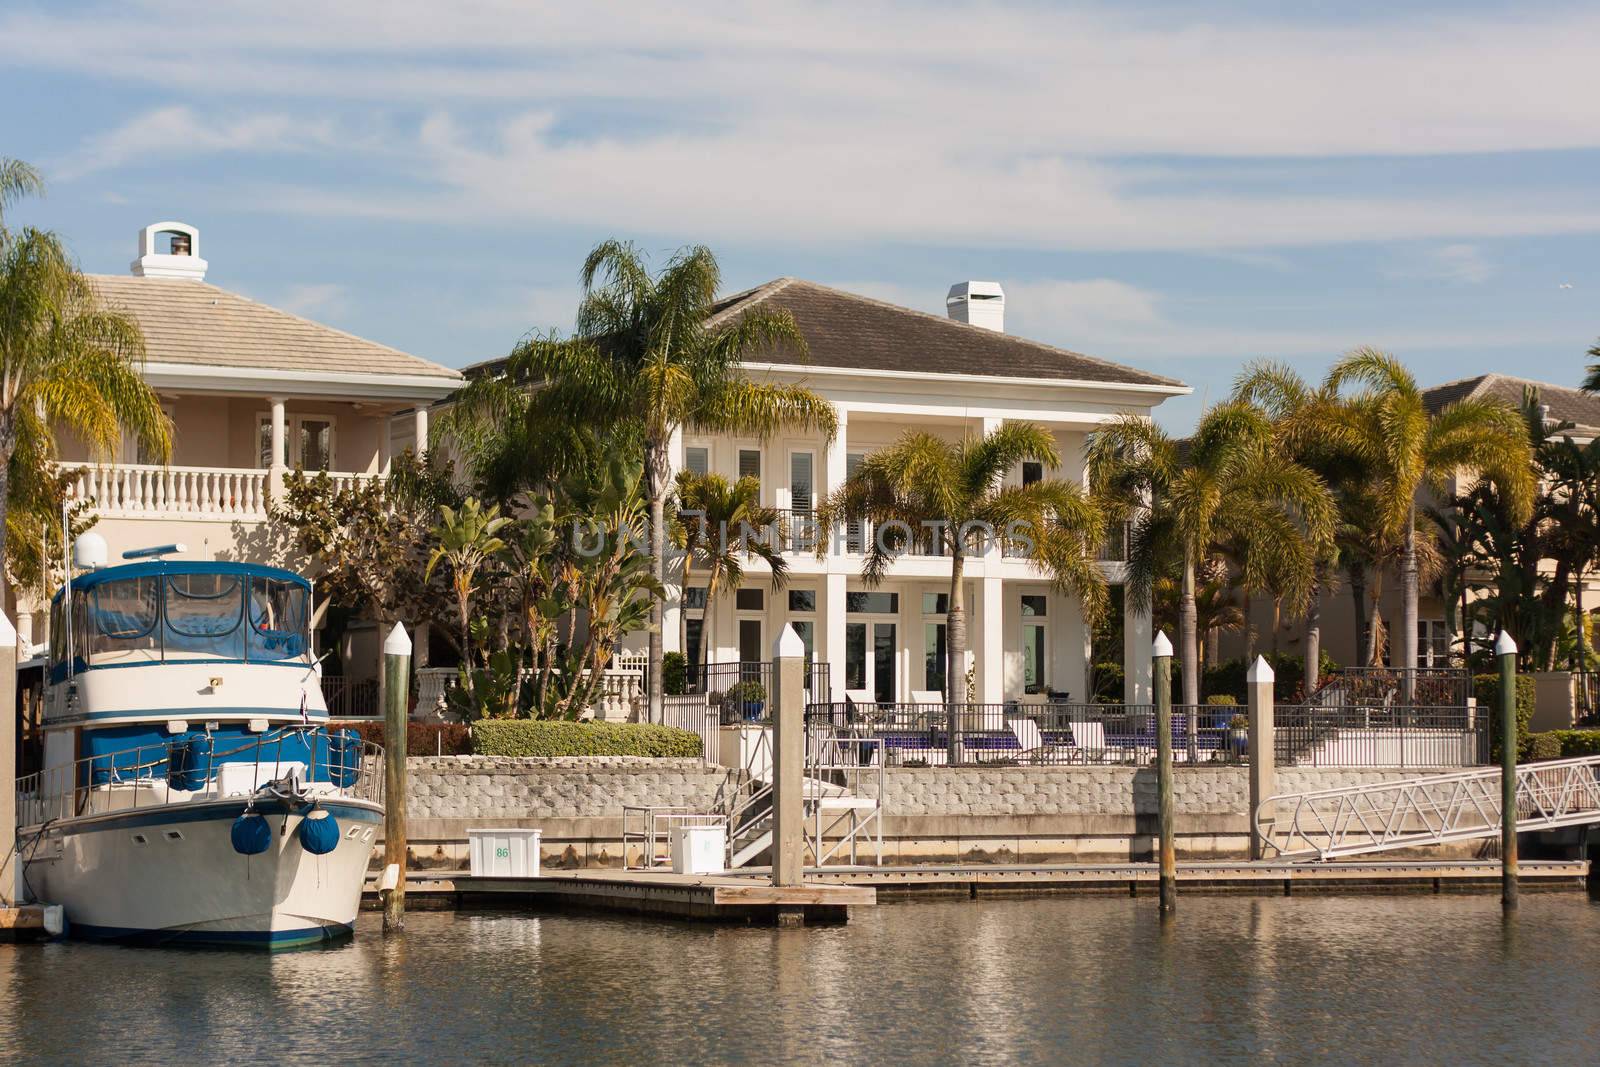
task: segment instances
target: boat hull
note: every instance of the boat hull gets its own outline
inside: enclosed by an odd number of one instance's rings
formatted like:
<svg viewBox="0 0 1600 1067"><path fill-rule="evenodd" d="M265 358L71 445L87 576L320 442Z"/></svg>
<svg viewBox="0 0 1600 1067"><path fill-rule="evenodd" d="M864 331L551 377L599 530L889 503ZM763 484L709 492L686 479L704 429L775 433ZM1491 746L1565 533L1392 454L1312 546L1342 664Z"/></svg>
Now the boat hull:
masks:
<svg viewBox="0 0 1600 1067"><path fill-rule="evenodd" d="M64 906L69 936L100 940L287 948L348 936L352 931L382 809L376 803L327 797L319 803L339 823L338 845L325 855L313 855L303 847L298 830L304 817L277 804L256 806L273 831L267 851L250 857L234 851L230 830L245 806L242 800L188 802L59 822L46 827L25 868L29 884L38 897Z"/></svg>

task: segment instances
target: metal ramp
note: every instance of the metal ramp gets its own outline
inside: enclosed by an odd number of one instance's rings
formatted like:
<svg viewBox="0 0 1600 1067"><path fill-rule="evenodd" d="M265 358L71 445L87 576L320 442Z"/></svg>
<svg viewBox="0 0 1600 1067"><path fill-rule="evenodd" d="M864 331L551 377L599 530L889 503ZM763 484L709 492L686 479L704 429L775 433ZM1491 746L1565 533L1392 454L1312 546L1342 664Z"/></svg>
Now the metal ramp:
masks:
<svg viewBox="0 0 1600 1067"><path fill-rule="evenodd" d="M1501 813L1501 769L1489 767L1471 771L1270 797L1253 814L1253 830L1271 857L1294 860L1327 860L1409 848L1499 837ZM1516 770L1517 830L1551 829L1600 822L1600 755L1521 765Z"/></svg>

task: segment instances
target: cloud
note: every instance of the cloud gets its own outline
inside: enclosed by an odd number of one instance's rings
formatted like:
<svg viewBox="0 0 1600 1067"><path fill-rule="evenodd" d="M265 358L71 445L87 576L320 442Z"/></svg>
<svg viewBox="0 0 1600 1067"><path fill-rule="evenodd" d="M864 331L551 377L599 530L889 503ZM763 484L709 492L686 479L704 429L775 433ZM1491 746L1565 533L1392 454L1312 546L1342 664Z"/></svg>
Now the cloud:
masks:
<svg viewBox="0 0 1600 1067"><path fill-rule="evenodd" d="M335 143L332 124L325 120L304 121L285 114L257 114L228 119L201 119L187 106L170 106L146 112L113 129L90 137L79 150L53 169L65 181L130 164L167 162L174 158L238 152L277 153L305 151L315 147L327 147Z"/></svg>
<svg viewBox="0 0 1600 1067"><path fill-rule="evenodd" d="M1465 243L1453 243L1409 253L1382 269L1383 276L1396 280L1434 280L1460 284L1483 284L1494 274L1494 267L1485 254L1477 245Z"/></svg>
<svg viewBox="0 0 1600 1067"><path fill-rule="evenodd" d="M281 299L277 301L278 306L295 314L308 317L338 313L346 307L348 294L346 286L330 283L295 284L289 287Z"/></svg>

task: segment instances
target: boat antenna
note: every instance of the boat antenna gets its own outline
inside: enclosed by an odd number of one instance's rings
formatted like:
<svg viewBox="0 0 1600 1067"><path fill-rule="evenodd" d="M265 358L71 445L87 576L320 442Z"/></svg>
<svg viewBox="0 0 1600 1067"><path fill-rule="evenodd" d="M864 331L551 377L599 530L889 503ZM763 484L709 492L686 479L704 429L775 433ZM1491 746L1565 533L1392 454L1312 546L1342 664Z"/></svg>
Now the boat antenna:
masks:
<svg viewBox="0 0 1600 1067"><path fill-rule="evenodd" d="M64 501L62 507L62 523L63 563L65 578L62 613L67 661L67 677L70 684L74 679L74 638L72 626L72 575L69 514L70 502Z"/></svg>

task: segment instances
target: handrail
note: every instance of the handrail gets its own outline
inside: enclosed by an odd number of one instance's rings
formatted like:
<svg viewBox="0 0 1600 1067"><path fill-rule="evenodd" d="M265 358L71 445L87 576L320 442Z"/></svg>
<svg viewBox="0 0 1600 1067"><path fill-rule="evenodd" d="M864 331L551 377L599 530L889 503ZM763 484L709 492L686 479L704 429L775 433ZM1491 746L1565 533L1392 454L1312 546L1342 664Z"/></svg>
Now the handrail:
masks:
<svg viewBox="0 0 1600 1067"><path fill-rule="evenodd" d="M332 736L324 727L292 725L272 730L236 747L209 754L198 789L176 791L184 795L173 799L170 758L177 739L85 757L17 779L18 824L27 827L57 820L186 802L211 791L225 765L255 766L251 792L260 787L264 755L275 772L282 768L283 743L287 737L313 735L305 748L310 757L306 781L327 787L332 795L383 803L383 746L352 736L358 754L353 768L342 761L337 765L340 773L354 772L351 784L339 786L328 772L326 781L317 781L319 762L315 735ZM245 752L254 752L254 760L229 760ZM331 772L333 754L330 746L324 770ZM110 780L96 783L95 774L106 771ZM97 797L104 800L103 810L95 810ZM142 793L151 793L150 802L143 802ZM167 773L157 776L157 769L166 768Z"/></svg>

